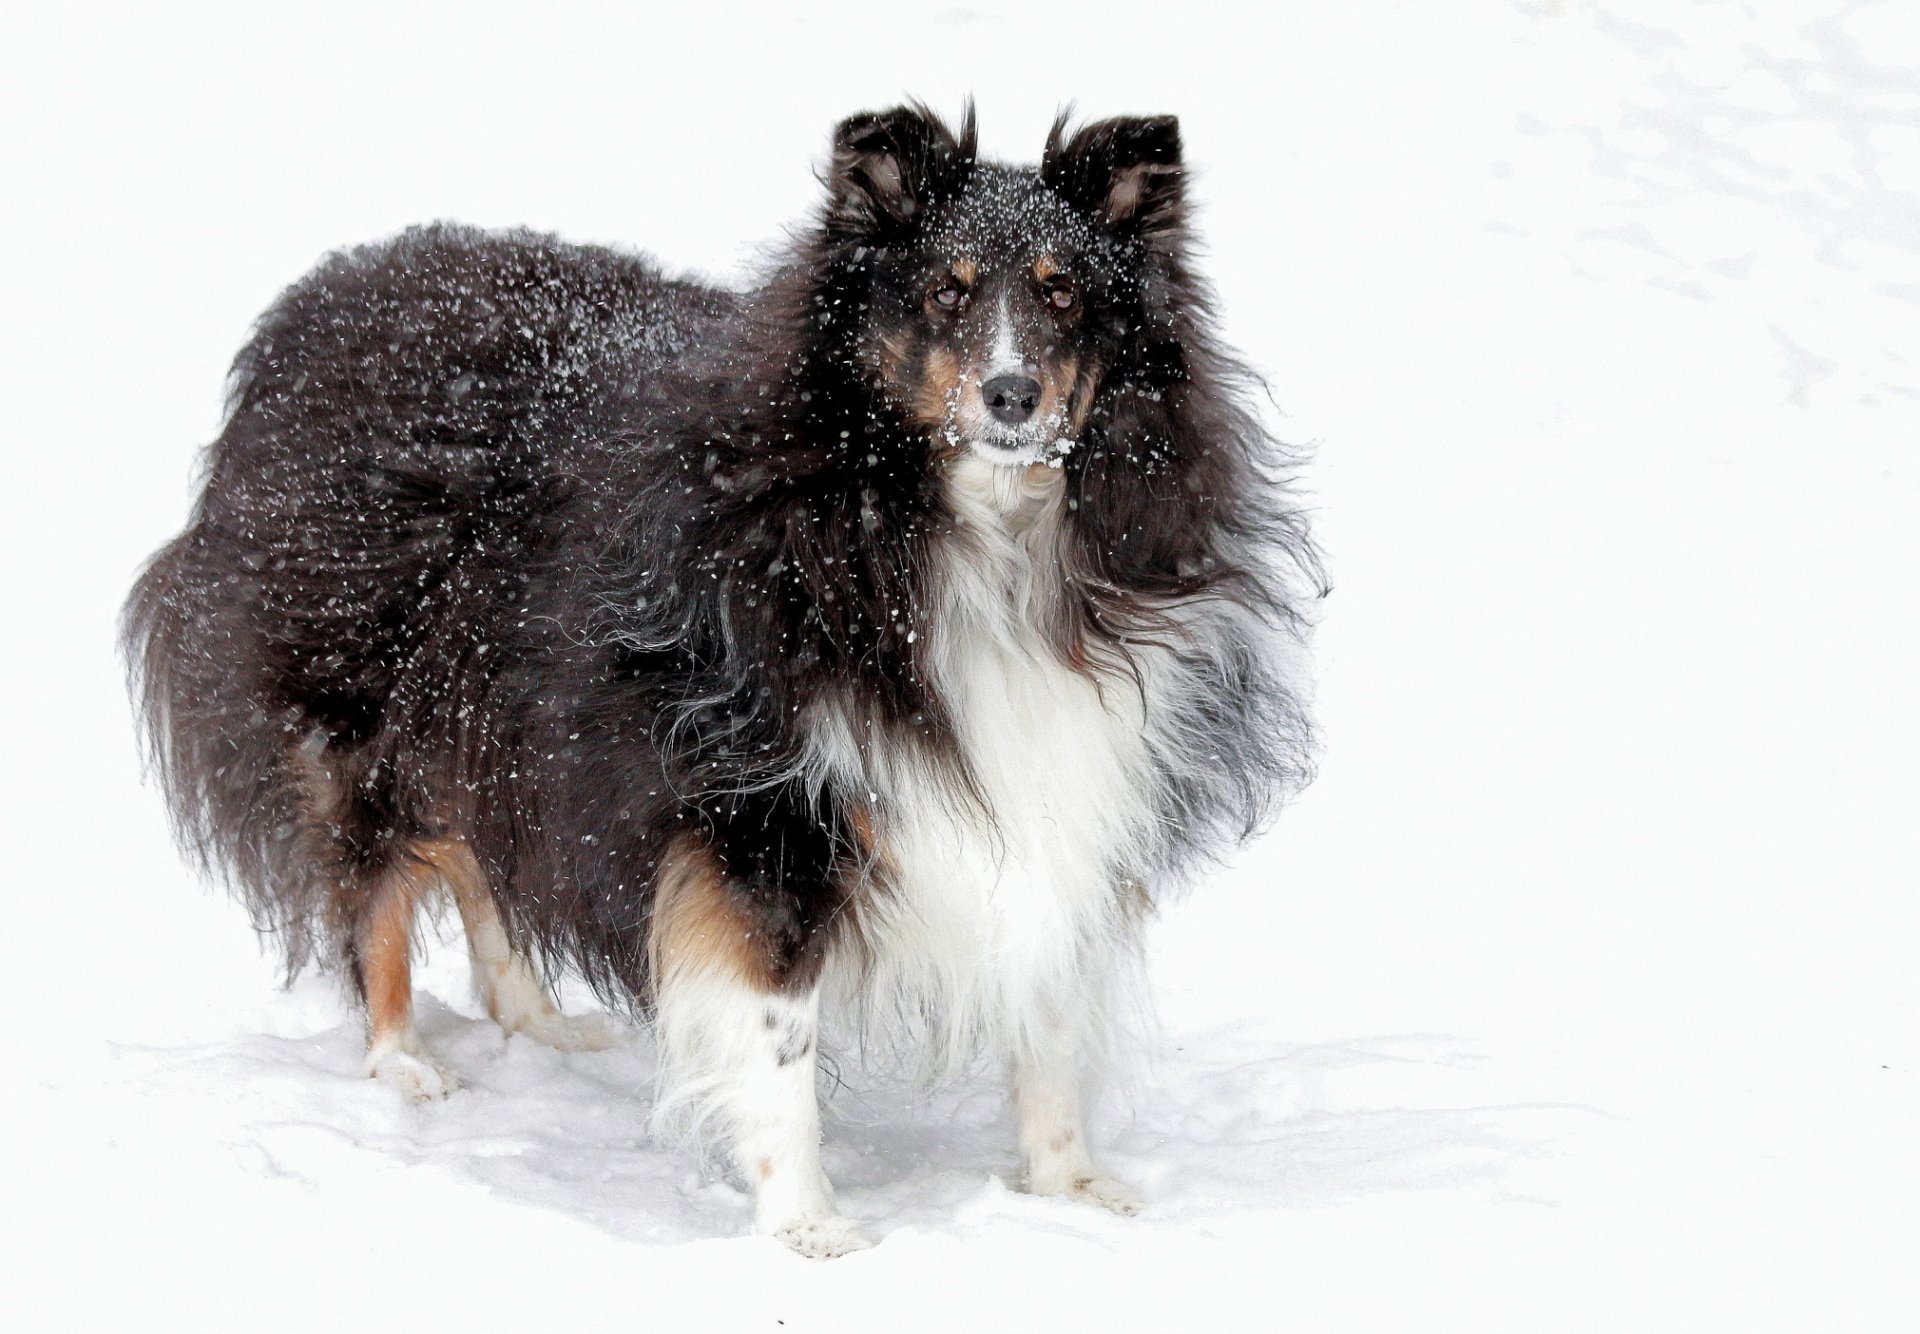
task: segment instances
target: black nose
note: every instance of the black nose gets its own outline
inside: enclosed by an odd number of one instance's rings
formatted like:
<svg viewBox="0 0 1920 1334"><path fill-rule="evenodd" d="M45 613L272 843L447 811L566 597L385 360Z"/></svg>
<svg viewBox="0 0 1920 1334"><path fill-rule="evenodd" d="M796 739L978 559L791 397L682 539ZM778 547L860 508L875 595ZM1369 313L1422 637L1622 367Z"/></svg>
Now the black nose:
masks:
<svg viewBox="0 0 1920 1334"><path fill-rule="evenodd" d="M991 415L1000 422L1014 424L1025 422L1034 414L1041 394L1041 386L1035 379L1022 375L1002 375L987 381L980 388Z"/></svg>

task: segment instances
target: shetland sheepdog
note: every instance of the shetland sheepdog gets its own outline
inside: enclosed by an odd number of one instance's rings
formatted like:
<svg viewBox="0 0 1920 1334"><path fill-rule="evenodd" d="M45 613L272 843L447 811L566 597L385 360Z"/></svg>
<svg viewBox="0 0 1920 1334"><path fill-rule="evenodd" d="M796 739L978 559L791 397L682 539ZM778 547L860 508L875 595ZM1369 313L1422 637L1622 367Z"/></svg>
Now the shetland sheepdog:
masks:
<svg viewBox="0 0 1920 1334"><path fill-rule="evenodd" d="M366 1014L368 1073L423 1101L456 1087L413 1028L410 969L415 913L431 894L449 895L466 927L478 996L503 1028L569 1048L605 1044L613 1030L557 1011L547 984L566 969L654 1028L661 1060L656 1114L710 1131L755 1197L755 1227L817 1257L866 1246L821 1171L815 1061L824 1011L956 1066L990 1058L1009 1069L1027 1189L1132 1213L1135 1197L1094 1165L1080 1093L1152 905L1260 824L1307 775L1311 745L1299 670L1307 610L1324 589L1284 452L1248 404L1253 378L1210 333L1209 291L1192 267L1180 133L1171 116L1054 124L1037 169L980 159L971 106L957 129L912 105L848 118L834 131L820 210L744 293L668 276L647 258L531 234L434 225L330 256L268 309L233 367L228 411L187 528L150 561L125 608L124 643L151 755L185 851L235 888L296 970L309 961L341 970Z"/></svg>

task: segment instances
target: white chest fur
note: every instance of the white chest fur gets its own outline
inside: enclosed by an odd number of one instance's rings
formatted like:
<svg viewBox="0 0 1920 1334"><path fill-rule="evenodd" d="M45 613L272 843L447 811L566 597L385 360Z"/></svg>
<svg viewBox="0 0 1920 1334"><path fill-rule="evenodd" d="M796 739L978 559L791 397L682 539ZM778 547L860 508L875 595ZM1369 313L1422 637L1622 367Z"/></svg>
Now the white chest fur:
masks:
<svg viewBox="0 0 1920 1334"><path fill-rule="evenodd" d="M1128 885L1153 816L1146 722L1151 703L1131 677L1094 678L1063 663L1040 629L1058 587L1051 518L1059 501L1020 472L970 460L956 469L951 494L962 523L960 536L941 549L928 659L935 687L949 711L971 789L957 785L953 768L913 755L854 745L843 727L818 727L816 741L842 790L870 790L887 883L861 907L861 957L834 971L862 1005L913 1021L935 1059L953 1063L982 1051L1017 1056L1099 1027L1113 966L1132 941L1136 900ZM1058 488L1058 476L1037 475L1040 486Z"/></svg>

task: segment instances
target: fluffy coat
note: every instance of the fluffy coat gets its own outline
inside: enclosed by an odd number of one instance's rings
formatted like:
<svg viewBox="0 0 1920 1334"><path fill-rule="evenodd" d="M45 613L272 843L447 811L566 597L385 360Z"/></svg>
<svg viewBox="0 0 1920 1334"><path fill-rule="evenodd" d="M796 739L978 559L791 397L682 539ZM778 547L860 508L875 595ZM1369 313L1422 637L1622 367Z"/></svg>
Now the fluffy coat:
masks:
<svg viewBox="0 0 1920 1334"><path fill-rule="evenodd" d="M760 1198L760 1226L815 1254L858 1245L818 1171L812 1066L820 1008L863 1007L871 1030L916 1026L947 1065L987 1051L1012 1063L1033 1187L1125 1204L1078 1147L1077 1072L1099 1043L1108 985L1153 901L1260 824L1309 771L1298 646L1320 573L1278 449L1246 403L1250 376L1213 340L1207 292L1191 267L1178 127L1164 116L1055 127L1037 171L978 160L970 112L958 132L910 107L851 118L836 130L823 210L757 288L742 295L667 276L646 259L533 235L433 226L328 258L266 313L233 370L230 410L188 528L153 559L128 604L125 635L154 755L184 847L234 884L290 961L339 964L406 1052L425 1055L371 997L420 882L462 881L470 929L492 915L516 959L567 967L659 1027L668 1107L715 1119ZM1018 381L1029 397L1011 407L990 386Z"/></svg>

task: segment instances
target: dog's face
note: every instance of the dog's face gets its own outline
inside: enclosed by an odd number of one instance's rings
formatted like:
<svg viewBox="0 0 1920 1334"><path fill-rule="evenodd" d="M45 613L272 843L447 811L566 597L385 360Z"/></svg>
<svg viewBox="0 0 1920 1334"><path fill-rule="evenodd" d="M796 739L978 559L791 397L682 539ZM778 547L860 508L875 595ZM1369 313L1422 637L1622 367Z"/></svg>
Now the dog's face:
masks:
<svg viewBox="0 0 1920 1334"><path fill-rule="evenodd" d="M1172 118L1113 120L1088 127L1066 142L1057 124L1038 170L975 162L971 115L958 137L920 109L849 119L837 133L827 225L849 274L857 313L856 353L869 379L941 448L1016 467L1059 458L1076 443L1103 379L1142 331L1156 245L1168 245L1179 224L1179 141Z"/></svg>
<svg viewBox="0 0 1920 1334"><path fill-rule="evenodd" d="M1089 225L1031 174L988 166L976 168L962 194L936 210L914 241L876 265L867 354L882 383L905 407L911 419L928 428L947 446L971 448L997 462L1031 463L1071 438L1082 422L1099 369L1089 345L1088 300L1098 300L1105 275L1096 260L1101 250Z"/></svg>

